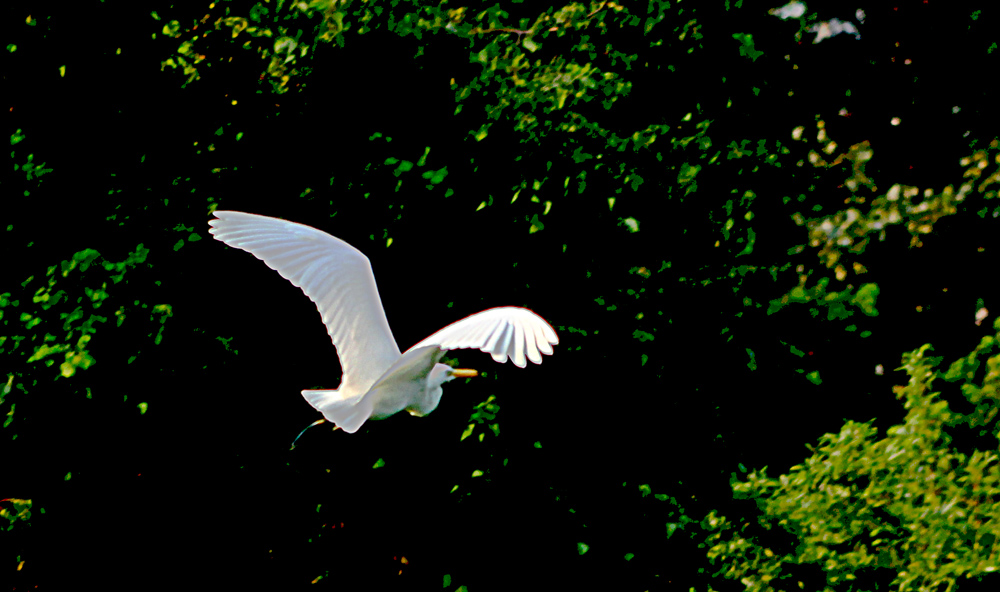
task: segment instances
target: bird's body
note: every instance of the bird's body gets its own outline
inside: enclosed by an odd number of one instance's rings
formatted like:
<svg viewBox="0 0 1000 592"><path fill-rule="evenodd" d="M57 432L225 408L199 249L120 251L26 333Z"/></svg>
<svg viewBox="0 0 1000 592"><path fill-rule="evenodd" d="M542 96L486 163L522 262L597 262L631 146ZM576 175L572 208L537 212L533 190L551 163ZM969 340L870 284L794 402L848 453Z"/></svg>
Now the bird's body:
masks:
<svg viewBox="0 0 1000 592"><path fill-rule="evenodd" d="M527 359L539 365L542 354L550 354L559 340L551 326L530 310L516 307L490 308L445 327L401 354L389 328L368 258L347 243L315 228L270 217L232 211L216 211L209 230L214 237L230 246L250 252L302 290L316 304L339 355L343 373L339 388L331 390L305 390L301 393L310 404L344 431L356 432L367 419L382 419L404 410L418 417L434 411L442 396L441 384L458 377L476 376L473 370L456 369L439 362L446 350L472 347L491 354L501 364L509 358L519 367L524 367Z"/></svg>

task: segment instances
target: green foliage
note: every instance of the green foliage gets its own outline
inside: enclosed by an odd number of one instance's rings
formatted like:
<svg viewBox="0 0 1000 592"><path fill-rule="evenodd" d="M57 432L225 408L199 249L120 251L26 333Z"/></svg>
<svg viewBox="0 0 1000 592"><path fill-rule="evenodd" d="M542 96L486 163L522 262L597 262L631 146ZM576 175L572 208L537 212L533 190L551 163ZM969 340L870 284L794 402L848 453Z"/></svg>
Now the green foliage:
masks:
<svg viewBox="0 0 1000 592"><path fill-rule="evenodd" d="M870 577L880 569L896 574L890 586L902 592L952 590L960 578L979 577L1000 569L1000 466L995 448L964 453L953 448L945 426L988 426L996 417L996 387L1000 379L1000 354L986 360L990 371L980 384L973 381L979 358L993 350L1000 336L986 337L970 355L953 363L945 375L935 370L941 359L926 356L930 344L904 355L900 369L908 373L908 384L892 389L907 411L903 424L890 427L881 440L872 422L847 421L838 434L824 434L808 459L776 478L767 477L766 469L750 473L745 481L732 483L736 496L755 500L762 513L758 522L766 531L779 526L799 541L794 549L774 549L762 546L744 530L712 511L701 523L710 533L706 540L709 559L719 568L715 575L741 582L747 591L760 592L795 589L797 581L806 577L802 566L815 565L824 572L828 591L855 589L851 582L862 576ZM936 377L963 382L962 393L978 407L968 416L954 413L931 387Z"/></svg>
<svg viewBox="0 0 1000 592"><path fill-rule="evenodd" d="M38 164L34 163L35 155L32 153L28 153L22 162L18 162L17 150L12 150L10 156L13 161L13 170L22 172L25 176L22 193L23 197L29 197L32 191L41 188L43 181L42 177L54 171L47 167L45 162ZM13 146L20 144L27 138L26 134L22 132L22 129L18 128L10 137L10 144Z"/></svg>
<svg viewBox="0 0 1000 592"><path fill-rule="evenodd" d="M961 159L959 165L965 169L954 176L967 180L960 183L957 192L951 183L938 192L894 183L885 194L870 196L875 189L874 182L865 174L865 166L875 153L867 142L851 146L847 152L839 153L829 162L824 157L836 154L837 143L828 137L823 120L818 120L817 141L823 146L819 149L809 149L806 159L811 166L820 169L834 169L848 162L852 173L841 183L853 195L847 199L848 207L829 215L810 217L797 213L794 218L796 224L807 227L809 248L819 248L817 255L826 268L836 268L838 280L847 275L843 261L849 255L862 254L874 235L880 241L885 240L885 230L891 225L904 225L910 235L910 247L922 247L921 236L930 233L940 218L958 213L960 204L976 192L988 200L997 199L1000 180L1000 143L996 138L987 147ZM803 141L804 127L793 129L793 139ZM854 273L864 273L864 269L854 264ZM993 209L993 215L1000 214L999 205ZM805 249L801 245L795 252Z"/></svg>
<svg viewBox="0 0 1000 592"><path fill-rule="evenodd" d="M971 428L978 430L988 430L993 423L991 431L994 436L1000 437L1000 427L994 423L1000 408L1000 355L991 357L986 360L986 372L980 385L974 379L981 366L980 358L989 354L998 347L998 339L985 335L976 349L967 356L954 361L942 378L949 382L961 382L960 388L962 393L975 408L973 412L965 415L955 414ZM993 325L1000 332L1000 318Z"/></svg>
<svg viewBox="0 0 1000 592"><path fill-rule="evenodd" d="M384 160L383 165L393 167L392 173L394 177L398 178L395 188L397 192L402 188L405 174L419 169L426 168L428 157L432 148L426 146L423 155L415 162L394 157L389 157ZM439 169L427 169L420 172L420 177L428 183L424 186L428 190L433 190L437 185L441 184L448 175L448 168L445 166ZM445 197L450 197L454 192L450 189L445 189ZM379 166L372 170L377 171Z"/></svg>
<svg viewBox="0 0 1000 592"><path fill-rule="evenodd" d="M603 114L631 92L630 70L663 68L621 48L668 50L677 56L701 50L701 25L694 14L668 2L635 3L593 2L538 7L537 15L514 22L499 5L478 9L446 3L313 0L304 3L260 2L246 15L234 15L228 3L219 2L207 16L186 28L173 20L161 32L182 41L174 59L196 69L198 56L233 54L220 40L257 52L266 65L259 77L270 80L275 92L302 87L318 43L348 43L352 34L362 35L378 29L414 39L418 58L427 44L458 38L468 47L468 61L480 67L477 75L450 80L458 113L471 106L483 115L473 119L467 136L477 142L487 141L492 125L503 124L522 142L546 149L547 174L555 162L566 174L511 179L512 203L526 193L534 206L523 214L528 233L544 232L560 199L583 195L588 187L610 187L609 208L629 190L645 198L685 200L697 192L709 166L728 165L727 176L745 176L733 193L739 195L710 214L721 236L715 246L750 262L743 265L705 266L695 275L680 280L705 287L719 280L729 281L737 293L746 277L764 270L787 284L766 310L772 314L790 303L809 303L814 317L824 312L829 321L845 321L858 309L868 316L876 315L877 282L857 283L852 276L869 272L860 259L873 236L884 241L887 226L904 223L916 248L940 217L957 213L960 205L975 189L988 200L997 196L997 141L961 161L965 170L957 192L950 184L939 192L896 184L880 196L865 170L874 153L867 141L842 149L829 136L824 119L817 117L815 135L806 135L804 125L792 130L790 146L770 138L729 138L724 160L707 131L713 120L691 114L650 114L651 121L624 133L603 120ZM789 260L752 261L758 241L753 204L762 197L772 204L777 197L750 187L763 169L809 168L799 195L782 197L794 222L806 231L802 242L788 249ZM848 190L845 206L831 213L824 193L834 184ZM760 54L749 31L732 34L740 44L739 53L754 61ZM441 183L450 170L446 167L420 172L429 189ZM617 221L631 232L638 232L642 220L625 212ZM412 161L395 160L398 192ZM816 251L821 264L792 262L809 249ZM817 17L811 13L798 20L804 29ZM673 184L660 181L663 170L676 176ZM480 209L495 203L492 195L478 205ZM847 165L849 177L832 179ZM977 205L978 215L985 217L991 210ZM197 49L212 42L212 51ZM843 325L853 332L858 325Z"/></svg>
<svg viewBox="0 0 1000 592"><path fill-rule="evenodd" d="M481 402L474 407L469 419L470 422L461 435L460 440L464 440L473 435L477 426L485 426L489 428L495 436L499 436L499 423L495 421L496 415L499 411L500 407L495 401L495 395L490 395L487 400ZM478 435L478 439L481 443L484 439L486 432L482 430Z"/></svg>
<svg viewBox="0 0 1000 592"><path fill-rule="evenodd" d="M798 286L780 298L771 301L767 313L771 315L790 303L806 304L814 302L814 306L809 309L811 315L815 317L819 315L821 308L826 308L826 320L845 319L853 315L854 311L850 310L849 306L858 307L866 316L878 316L878 310L874 307L880 290L876 284L864 284L858 289L857 293L853 293L853 286L849 285L841 291L827 291L831 280L827 277L821 277L814 287Z"/></svg>
<svg viewBox="0 0 1000 592"><path fill-rule="evenodd" d="M748 33L735 33L731 36L741 43L740 48L740 55L750 58L752 62L765 53L755 48L752 35Z"/></svg>
<svg viewBox="0 0 1000 592"><path fill-rule="evenodd" d="M511 131L523 150L512 150L510 177L500 178L497 196L476 196L477 209L515 205L526 233L559 233L559 213L574 208L588 228L602 220L637 247L620 266L622 280L594 295L601 315L614 316L622 343L640 346L643 373L657 366L657 351L672 340L663 315L675 286L735 293L758 272L780 286L772 292L738 294L736 312L776 313L794 302L815 317L838 323L879 315L877 277L863 282L865 248L891 224L904 224L916 249L941 217L959 213L977 191L987 200L996 198L997 142L965 159L961 186L936 192L897 184L881 195L864 170L874 152L866 142L840 150L817 119L816 147L807 146L802 127L793 131L791 145L771 138L727 138L719 109L703 108L680 87L658 99L656 111L625 130L606 114L630 97L638 73L670 75L676 65L646 61L655 47L680 57L701 51L701 25L693 8L663 1L643 3L573 2L560 6L530 5L538 13L514 23L502 8L400 0L263 0L240 14L235 3L219 0L202 17L158 22L155 35L171 46L160 67L182 75L185 86L241 55L258 57L257 82L276 94L303 90L312 72L327 66L312 60L321 44L344 44L377 28L413 40L415 52L387 60L419 58L430 42L460 44L450 86L467 126L467 147L491 151ZM712 514L703 523L710 529L709 554L724 576L754 590L793 589L804 570L823 570L829 590L849 590L852 579L883 568L896 573L899 590L951 589L959 576L978 576L996 570L997 458L993 452L952 450L945 426L996 432L1000 363L992 336L941 376L958 384L975 411L960 415L927 391L936 373L923 348L908 355L909 385L896 393L906 399L907 419L880 439L872 423L848 422L839 434L825 435L809 460L774 480L762 469L732 488L760 505L762 528L783 527L802 543L794 549L772 550L726 519ZM0 350L26 370L9 374L0 403L10 402L5 427L13 420L12 391L58 364L55 379L71 379L96 361L90 351L97 327L106 328L121 290L115 288L126 272L146 260L142 244L125 262L107 262L90 248L0 297ZM407 179L449 196L465 162L428 162L429 145L422 154L387 152L372 160L373 179L398 192ZM699 206L711 211L710 240L698 235L688 244L702 250L673 269L650 235L658 237L666 226L649 212L665 212L665 218L688 221L671 229L692 237L705 218ZM802 241L764 260L763 218L782 202ZM500 433L494 396L475 406L460 440ZM721 40L749 68L761 54L748 32ZM804 187L783 197L761 173L797 171ZM29 154L14 161L24 183L39 183L49 171ZM154 343L161 343L171 305L145 306ZM203 238L190 227L177 225L173 252ZM667 538L691 522L680 509L665 521ZM753 372L768 350L740 345ZM599 320L565 331L572 338L598 334ZM138 302L114 311L116 328L140 309ZM672 503L673 499L640 485L641 496ZM798 368L812 384L821 385L820 371ZM719 201L711 201L722 177L730 180ZM832 200L822 197L841 185L850 194ZM476 485L489 481L489 470L475 470ZM217 120L201 133L225 135ZM987 203L973 208L981 218L992 213ZM25 139L20 130L10 137L12 146ZM797 347L786 344L792 356L805 357ZM578 541L579 556L591 547ZM217 338L228 351L230 339Z"/></svg>
<svg viewBox="0 0 1000 592"><path fill-rule="evenodd" d="M0 406L13 387L25 394L43 375L41 368L55 368L54 380L71 378L80 370L87 370L97 361L92 352L92 341L99 328L114 320L114 327L121 327L127 315L139 308L149 308L137 300L130 304L120 304L115 311L107 304L112 295L110 287L120 283L128 272L146 261L149 251L141 243L121 261L106 260L95 249L85 249L56 265L49 266L43 277L32 276L20 284L20 291L0 293L0 318L4 332L0 336L0 355L6 356L6 367L13 369L0 397ZM153 305L149 320L160 324L153 343L160 344L166 321L173 314L170 305ZM12 401L3 427L11 425L15 405Z"/></svg>
<svg viewBox="0 0 1000 592"><path fill-rule="evenodd" d="M771 300L766 313L773 314L789 304L810 304L809 313L815 317L825 311L827 320L846 320L858 309L867 316L877 316L878 285L874 282L864 283L855 289L853 277L870 273L861 257L874 237L880 242L886 240L886 229L893 225L904 225L910 235L910 248L923 247L921 236L930 233L940 218L957 214L975 193L985 200L997 199L1000 167L990 165L1000 164L1000 142L993 140L988 147L962 159L959 164L965 168L954 176L964 178L957 191L949 184L941 192L898 184L892 185L886 193L874 196L875 183L865 172L866 165L874 157L874 151L867 142L854 145L844 152L839 152L837 143L828 136L823 119L816 122L816 147L811 147L794 165L801 168L808 164L818 171L840 171L843 165L850 165L849 176L836 182L849 192L844 208L829 214L809 216L800 209L792 213L792 220L807 231L804 242L791 247L787 253L793 257L813 249L822 265L817 269L808 261L795 266L797 285L779 297ZM803 207L811 205L814 212L822 210L821 202L802 193L795 201ZM791 262L777 263L769 268L774 277L793 266ZM804 126L793 129L792 140L807 143ZM722 232L727 240L735 217L728 217ZM823 186L810 179L812 192ZM857 325L844 326L849 331L857 330ZM996 206L992 215L1000 215L1000 206ZM793 199L785 196L785 204L791 204ZM825 269L832 269L832 276L825 275ZM979 208L984 201L971 205ZM984 216L987 209L977 212Z"/></svg>
<svg viewBox="0 0 1000 592"><path fill-rule="evenodd" d="M287 92L290 80L309 74L310 68L302 63L311 60L310 52L319 44L336 40L343 43L339 35L343 28L343 13L336 9L340 3L335 0L313 0L309 2L277 2L275 8L268 8L267 1L255 4L246 16L233 15L227 1L211 5L219 11L185 25L176 20L167 21L158 33L180 41L171 56L161 62L161 71L168 67L181 72L186 77L183 87L199 79L203 68L211 66L211 57L218 58L220 52L231 53L225 43L240 44L243 49L255 51L265 65L259 81L267 80L276 94ZM303 28L312 28L310 42L303 41ZM154 11L151 15L155 20L162 20ZM206 31L203 25L211 25Z"/></svg>
<svg viewBox="0 0 1000 592"><path fill-rule="evenodd" d="M6 498L0 501L0 519L7 519L8 523L6 529L8 531L12 530L17 522L20 521L30 524L32 501L31 499ZM10 510L5 506L10 505Z"/></svg>
<svg viewBox="0 0 1000 592"><path fill-rule="evenodd" d="M683 531L689 524L697 523L698 522L685 514L685 509L680 505L676 499L667 494L657 493L653 493L651 486L647 484L641 484L638 486L642 499L652 495L653 499L659 502L666 502L666 505L661 506L658 513L664 513L667 520L665 524L666 537L669 538L679 531ZM633 554L628 553L625 560L630 560Z"/></svg>
<svg viewBox="0 0 1000 592"><path fill-rule="evenodd" d="M551 135L560 141L550 149L577 164L573 177L577 194L586 190L589 175L607 175L617 194L627 187L636 193L648 174L618 152L652 153L654 142L666 143L665 150L683 151L690 146L702 153L679 155L682 161L667 168L677 169L687 196L697 189L695 178L704 165L691 161L707 159L712 143L706 133L710 121L693 122L691 112L681 118L682 124L657 123L623 133L597 119L633 88L624 73L637 67L660 69L660 65L638 64L638 55L618 48L641 38L640 46L655 48L672 45L676 51L690 53L701 48L700 23L677 6L662 0L632 5L609 2L572 3L541 8L536 17L509 24L509 15L497 5L478 10L444 3L429 6L415 0L376 1L322 0L272 3L266 0L255 5L247 14L237 15L229 2L218 2L199 20L165 22L159 33L180 43L161 65L185 73L185 85L199 79L208 65L233 59L237 47L257 53L265 65L259 75L277 93L304 89L318 44L346 44L350 33L363 35L379 28L417 41L417 57L436 34L468 41L469 61L482 67L478 76L450 81L459 114L466 106L482 107L483 118L475 120L468 137L478 142L487 139L491 125L501 122L511 127L522 141L538 144ZM525 216L529 233L541 231L554 200L540 197L546 178L532 184L531 201L540 207ZM442 181L448 172L447 167L421 173L431 189ZM515 196L530 185L525 178L511 189ZM624 223L635 233L640 221L624 216ZM563 196L570 196L569 176L563 182ZM664 161L664 152L654 152L658 161ZM592 158L598 161L583 167L583 162ZM543 49L549 44L558 51Z"/></svg>
<svg viewBox="0 0 1000 592"><path fill-rule="evenodd" d="M15 164L14 169L23 171L26 176L26 180L30 181L49 173L54 169L45 168L45 162L37 165L33 162L34 158L34 154L29 154L25 163L19 165Z"/></svg>

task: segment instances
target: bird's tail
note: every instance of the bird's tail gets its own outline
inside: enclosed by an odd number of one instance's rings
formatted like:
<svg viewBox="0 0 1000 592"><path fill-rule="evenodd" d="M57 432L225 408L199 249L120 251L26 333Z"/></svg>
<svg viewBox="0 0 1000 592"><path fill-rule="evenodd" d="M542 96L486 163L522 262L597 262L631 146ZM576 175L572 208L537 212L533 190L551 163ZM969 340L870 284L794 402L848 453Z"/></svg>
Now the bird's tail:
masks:
<svg viewBox="0 0 1000 592"><path fill-rule="evenodd" d="M355 433L371 415L373 411L373 407L370 398L361 395L353 397L344 397L336 390L303 390L302 394L309 404L321 412L327 420L333 423L348 433Z"/></svg>

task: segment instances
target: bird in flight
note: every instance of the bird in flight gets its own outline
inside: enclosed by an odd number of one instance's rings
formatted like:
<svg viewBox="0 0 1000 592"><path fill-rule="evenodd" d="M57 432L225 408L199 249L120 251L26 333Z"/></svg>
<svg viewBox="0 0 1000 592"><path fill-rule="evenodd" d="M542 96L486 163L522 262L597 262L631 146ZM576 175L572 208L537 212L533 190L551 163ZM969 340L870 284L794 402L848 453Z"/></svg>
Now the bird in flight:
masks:
<svg viewBox="0 0 1000 592"><path fill-rule="evenodd" d="M401 353L389 328L369 259L353 246L316 228L275 218L235 211L214 211L216 218L209 221L212 236L226 245L248 251L302 290L317 307L338 354L343 373L339 389L302 390L305 400L344 432L354 433L369 419L383 419L404 410L417 417L432 412L440 402L443 384L456 378L477 376L476 370L454 368L439 362L447 350L473 348L490 354L500 364L510 359L517 367L526 367L526 359L540 365L543 354L551 355L558 338L553 328L537 314L523 307L494 307L452 323Z"/></svg>

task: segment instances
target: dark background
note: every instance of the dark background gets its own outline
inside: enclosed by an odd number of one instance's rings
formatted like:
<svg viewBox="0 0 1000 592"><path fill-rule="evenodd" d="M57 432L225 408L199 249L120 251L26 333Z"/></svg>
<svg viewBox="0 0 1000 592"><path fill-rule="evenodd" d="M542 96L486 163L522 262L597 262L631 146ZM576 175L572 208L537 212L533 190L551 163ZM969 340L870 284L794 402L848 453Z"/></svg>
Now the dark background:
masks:
<svg viewBox="0 0 1000 592"><path fill-rule="evenodd" d="M5 133L24 132L15 163L28 152L54 170L22 198L23 173L3 181L3 291L32 294L20 283L88 247L117 262L142 243L151 254L119 284L109 284L104 311L131 307L123 326L102 325L90 345L97 364L69 379L51 380L59 371L6 354L3 369L30 378L4 435L2 497L33 498L32 521L0 536L0 578L19 591L93 582L107 589L142 589L163 583L199 588L267 587L356 586L440 589L444 573L470 589L590 588L609 580L616 589L703 590L708 565L695 525L667 539L664 524L678 520L679 506L697 522L712 508L735 519L755 513L752 503L731 500L730 478L767 465L775 475L808 455L804 445L852 418L886 428L904 416L889 388L905 379L893 373L901 354L930 341L947 362L970 351L993 322L973 325L976 301L996 293L997 222L968 210L940 222L917 250L900 227L869 247L864 260L880 290L878 317L853 318L868 338L795 306L767 316L765 304L795 284L753 276L738 295L724 277L733 252L711 247L720 229L709 217L745 178L740 164L705 170L699 191L686 200L664 196L677 172L651 173L642 192L606 206L612 190L596 179L584 194L557 198L543 230L529 235L530 190L510 204L516 184L548 174L554 186L574 167L556 156L559 142L526 144L501 120L483 143L465 139L483 121L480 103L457 115L448 79L476 76L467 44L439 35L420 42L382 30L318 49L306 90L277 96L257 81L261 63L248 53L181 89L182 76L158 67L173 47L147 12L155 7L164 19L200 18L205 6L139 7L127 2L5 7L4 41L19 47L2 55ZM677 71L629 70L634 91L602 119L622 136L652 123L677 120L698 103L718 149L742 138L780 138L822 116L842 147L868 139L876 153L867 171L885 192L893 182L934 188L962 182L957 162L996 134L995 51L987 52L996 21L985 11L973 19L945 4L912 2L869 9L860 41L847 34L815 44L794 41L795 26L767 15L766 6L725 10L720 2L696 6L704 38L693 55L646 48L640 59L670 63ZM291 452L289 442L317 416L297 392L304 388L338 386L340 366L312 303L259 260L210 240L206 225L212 205L295 220L328 231L369 254L394 336L403 350L448 323L493 305L529 306L556 327L562 342L542 366L497 365L478 352L456 352L460 364L486 371L482 379L451 382L437 412L419 420L403 415L365 425L356 435L311 429ZM758 243L749 264L782 265L789 247L806 241L780 197L811 180L791 163L755 177ZM386 157L417 161L428 145L428 168L449 167L449 178L431 191L411 177L398 190ZM474 405L495 394L501 433L459 440ZM740 55L734 32L751 32L764 56L754 61ZM65 279L68 292L108 280L99 269ZM172 306L159 345L151 340L161 323L137 304ZM852 18L854 6L809 4L825 17ZM647 278L630 271L667 262L671 270ZM765 305L736 318L744 294ZM634 338L640 311L655 340ZM640 233L629 233L618 221L626 215L640 220ZM800 369L821 371L822 385L807 382ZM825 191L834 209L842 196L833 184ZM655 160L642 152L635 161L655 172ZM641 496L640 483L673 501ZM981 444L956 433L959 447ZM516 4L510 22L530 9Z"/></svg>

